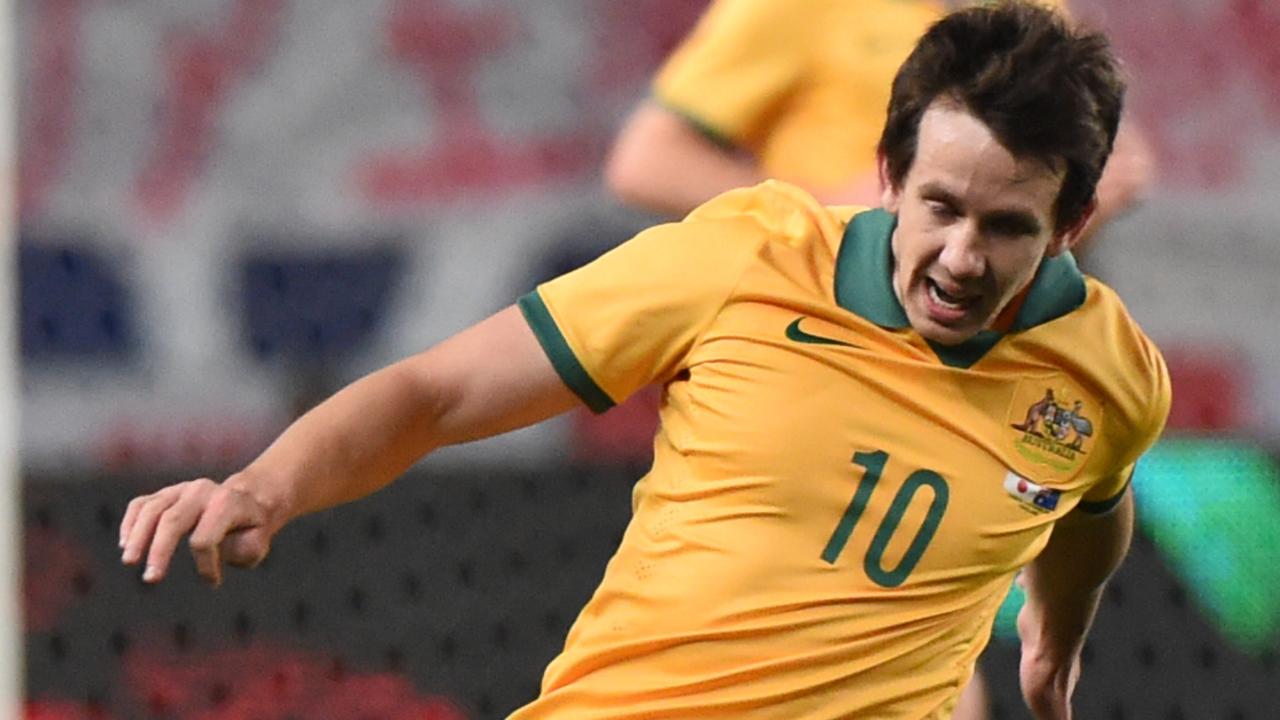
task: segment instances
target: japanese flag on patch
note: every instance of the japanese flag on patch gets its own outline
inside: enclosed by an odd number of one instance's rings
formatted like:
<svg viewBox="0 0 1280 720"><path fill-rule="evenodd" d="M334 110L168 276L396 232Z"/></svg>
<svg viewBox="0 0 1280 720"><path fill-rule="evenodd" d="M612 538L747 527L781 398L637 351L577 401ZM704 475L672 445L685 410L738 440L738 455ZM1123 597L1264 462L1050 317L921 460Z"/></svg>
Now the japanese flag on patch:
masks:
<svg viewBox="0 0 1280 720"><path fill-rule="evenodd" d="M1004 487L1009 494L1020 501L1023 506L1036 512L1049 512L1056 509L1060 495L1059 491L1041 486L1009 470L1006 475Z"/></svg>

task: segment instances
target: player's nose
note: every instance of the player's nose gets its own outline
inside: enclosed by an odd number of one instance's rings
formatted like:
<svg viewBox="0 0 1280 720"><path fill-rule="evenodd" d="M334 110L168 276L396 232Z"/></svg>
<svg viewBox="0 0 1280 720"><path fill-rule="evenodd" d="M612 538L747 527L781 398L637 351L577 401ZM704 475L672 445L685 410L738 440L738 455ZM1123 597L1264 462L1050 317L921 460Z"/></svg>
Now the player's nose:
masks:
<svg viewBox="0 0 1280 720"><path fill-rule="evenodd" d="M958 225L946 238L939 259L940 263L952 277L958 280L982 277L985 272L986 261L977 227L973 223L967 222Z"/></svg>

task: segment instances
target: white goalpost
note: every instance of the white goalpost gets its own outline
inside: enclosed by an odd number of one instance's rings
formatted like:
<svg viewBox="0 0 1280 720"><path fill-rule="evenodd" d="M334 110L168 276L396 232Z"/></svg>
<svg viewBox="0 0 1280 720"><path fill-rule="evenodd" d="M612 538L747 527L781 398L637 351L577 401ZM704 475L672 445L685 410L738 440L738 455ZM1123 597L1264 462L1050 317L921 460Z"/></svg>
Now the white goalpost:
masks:
<svg viewBox="0 0 1280 720"><path fill-rule="evenodd" d="M25 645L20 603L22 524L20 511L20 475L18 457L20 386L18 380L18 300L16 190L16 149L17 118L15 85L16 50L13 29L15 10L13 0L0 0L0 158L0 290L4 295L0 302L0 582L4 583L0 591L0 717L22 718L21 702L24 673L22 656Z"/></svg>

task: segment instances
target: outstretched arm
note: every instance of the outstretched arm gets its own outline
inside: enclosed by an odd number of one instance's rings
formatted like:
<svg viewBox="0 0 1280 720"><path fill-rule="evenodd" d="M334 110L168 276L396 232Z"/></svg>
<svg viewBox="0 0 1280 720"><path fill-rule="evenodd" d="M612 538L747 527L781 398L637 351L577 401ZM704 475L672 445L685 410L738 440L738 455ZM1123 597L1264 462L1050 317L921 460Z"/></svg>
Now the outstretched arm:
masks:
<svg viewBox="0 0 1280 720"><path fill-rule="evenodd" d="M1123 560L1132 536L1134 517L1132 493L1127 491L1119 504L1106 513L1093 514L1077 508L1056 524L1049 542L1040 555L1024 570L1022 580L1028 598L1018 618L1018 629L1022 640L1021 681L1024 698L1037 720L1071 720L1070 700L1080 672L1080 654L1107 581Z"/></svg>
<svg viewBox="0 0 1280 720"><path fill-rule="evenodd" d="M391 482L421 457L437 447L474 440L530 425L571 408L580 401L562 382L517 308L513 305L432 348L358 379L295 421L256 460L221 483L201 479L173 485L130 502L119 532L123 563L136 564L145 559L144 581L157 582L165 576L179 542L187 535L199 574L211 583L220 583L222 562L243 566L254 566L267 555L272 537L292 518L366 496Z"/></svg>

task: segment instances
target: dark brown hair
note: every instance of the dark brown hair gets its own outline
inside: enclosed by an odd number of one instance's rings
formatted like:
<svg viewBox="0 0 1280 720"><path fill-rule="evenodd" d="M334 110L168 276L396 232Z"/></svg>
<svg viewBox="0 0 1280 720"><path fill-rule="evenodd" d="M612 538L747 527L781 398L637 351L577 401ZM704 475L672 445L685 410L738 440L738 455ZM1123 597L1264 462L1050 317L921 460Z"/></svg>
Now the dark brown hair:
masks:
<svg viewBox="0 0 1280 720"><path fill-rule="evenodd" d="M1055 209L1055 229L1061 231L1077 221L1094 196L1105 162L1112 149L1122 109L1125 84L1107 39L1101 34L1073 27L1055 12L1029 3L1007 0L955 11L934 24L923 36L894 79L886 123L878 149L886 164L889 182L900 189L914 161L920 120L934 100L950 99L982 121L1006 149L1016 157L1038 159L1067 170Z"/></svg>

